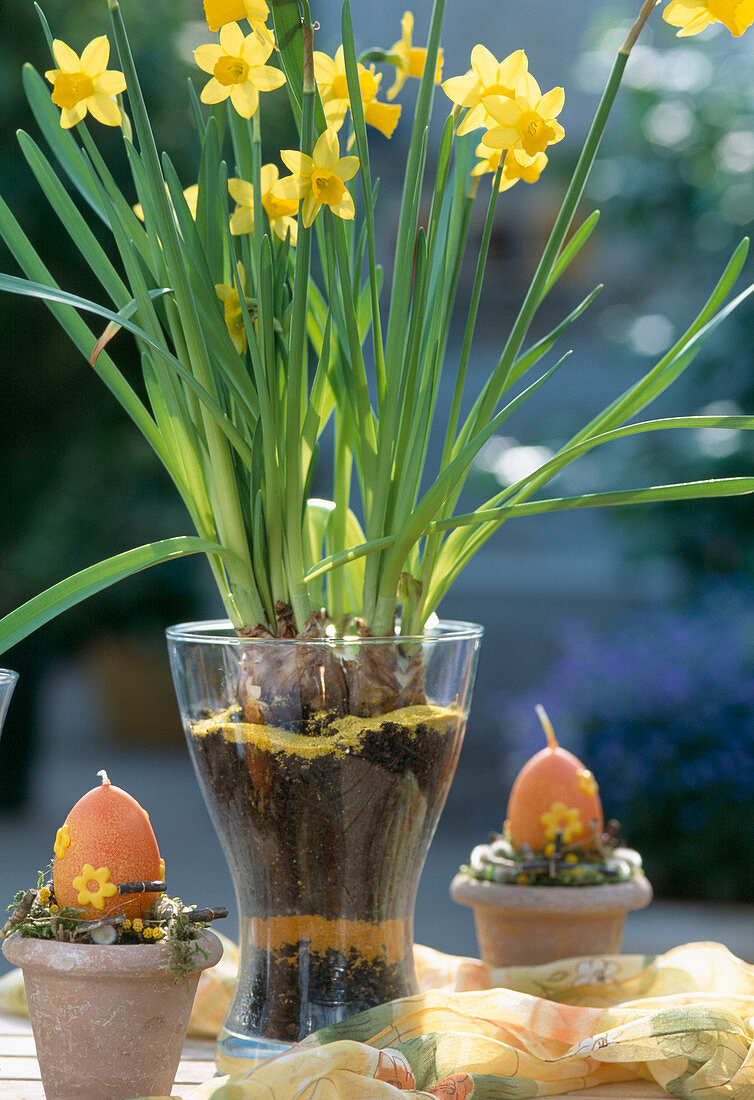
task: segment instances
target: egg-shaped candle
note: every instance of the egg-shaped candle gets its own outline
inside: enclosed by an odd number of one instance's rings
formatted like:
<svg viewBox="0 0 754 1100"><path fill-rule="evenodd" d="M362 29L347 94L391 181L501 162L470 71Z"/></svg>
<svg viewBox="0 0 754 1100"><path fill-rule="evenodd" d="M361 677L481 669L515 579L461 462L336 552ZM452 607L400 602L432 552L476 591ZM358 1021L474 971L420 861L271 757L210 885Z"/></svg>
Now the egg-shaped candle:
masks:
<svg viewBox="0 0 754 1100"><path fill-rule="evenodd" d="M74 805L57 834L54 847L53 885L56 902L61 907L72 907L83 910L85 919L95 919L118 913L132 919L139 917L149 909L159 895L154 892L118 892L121 884L152 882L163 879L164 870L155 836L147 813L131 795L111 783L106 772L100 771L101 785L89 791Z"/></svg>
<svg viewBox="0 0 754 1100"><path fill-rule="evenodd" d="M537 706L537 712L546 734L548 744L525 764L513 784L507 810L507 829L515 847L527 846L534 851L543 851L561 832L563 844L588 847L595 831L600 836L604 828L603 813L596 782L591 772L573 754L559 746L544 708Z"/></svg>

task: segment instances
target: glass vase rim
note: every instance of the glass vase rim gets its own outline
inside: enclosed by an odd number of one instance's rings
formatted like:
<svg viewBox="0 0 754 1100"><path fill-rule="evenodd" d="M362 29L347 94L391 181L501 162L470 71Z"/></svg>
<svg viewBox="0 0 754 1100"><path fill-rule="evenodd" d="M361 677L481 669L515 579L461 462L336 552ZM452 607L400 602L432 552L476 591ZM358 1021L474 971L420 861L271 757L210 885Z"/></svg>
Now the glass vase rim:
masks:
<svg viewBox="0 0 754 1100"><path fill-rule="evenodd" d="M6 686L10 684L14 684L18 681L19 675L16 671L4 668L0 668L0 686Z"/></svg>
<svg viewBox="0 0 754 1100"><path fill-rule="evenodd" d="M313 638L245 637L237 634L229 618L193 621L176 624L165 629L166 636L169 642L237 645L248 643L267 645L319 645L340 646L372 645L445 642L454 641L469 641L481 639L485 628L480 624L464 620L438 619L436 625L420 635L402 635L397 632L392 636L365 636L351 635Z"/></svg>

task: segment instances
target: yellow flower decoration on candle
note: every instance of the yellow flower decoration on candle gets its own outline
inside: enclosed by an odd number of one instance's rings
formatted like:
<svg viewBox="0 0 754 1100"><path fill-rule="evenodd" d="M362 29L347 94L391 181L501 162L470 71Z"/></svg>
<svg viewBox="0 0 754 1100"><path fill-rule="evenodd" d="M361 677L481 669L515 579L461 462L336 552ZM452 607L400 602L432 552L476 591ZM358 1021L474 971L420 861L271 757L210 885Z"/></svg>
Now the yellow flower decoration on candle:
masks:
<svg viewBox="0 0 754 1100"><path fill-rule="evenodd" d="M695 35L701 32L709 25L719 22L723 23L733 36L739 37L754 21L754 0L671 0L663 13L663 19L671 25L680 28L677 33L678 37Z"/></svg>
<svg viewBox="0 0 754 1100"><path fill-rule="evenodd" d="M423 75L427 56L427 49L413 46L414 17L411 11L406 11L401 20L401 39L393 44L390 51L397 58L395 82L386 94L390 101L395 98L409 77L420 79ZM440 83L442 74L443 60L443 51L439 48L435 74L435 83Z"/></svg>
<svg viewBox="0 0 754 1100"><path fill-rule="evenodd" d="M553 802L549 811L540 814L540 821L545 831L545 835L549 840L553 840L558 832L562 833L563 842L567 845L585 833L581 820L580 811L576 808L569 808L562 802Z"/></svg>
<svg viewBox="0 0 754 1100"><path fill-rule="evenodd" d="M161 856L160 860L159 869L160 881L165 881L166 867L165 861Z"/></svg>
<svg viewBox="0 0 754 1100"><path fill-rule="evenodd" d="M578 771L577 776L578 788L591 796L597 794L598 786L590 770L584 768Z"/></svg>
<svg viewBox="0 0 754 1100"><path fill-rule="evenodd" d="M109 881L111 873L107 867L101 867L95 870L91 864L86 863L82 869L81 874L73 878L72 885L78 892L78 903L82 906L91 905L96 909L100 910L104 909L105 900L117 894L117 885Z"/></svg>
<svg viewBox="0 0 754 1100"><path fill-rule="evenodd" d="M68 826L65 824L58 829L54 846L54 852L58 859L62 858L66 850L71 844L70 834Z"/></svg>
<svg viewBox="0 0 754 1100"><path fill-rule="evenodd" d="M53 84L52 100L61 110L60 124L62 128L69 129L84 119L88 111L97 121L110 126L119 126L121 122L121 113L113 97L126 90L125 76L119 71L107 71L110 49L109 42L106 36L101 36L91 41L85 48L80 58L76 52L60 40L55 40L52 47L53 57L59 68L47 71L44 77Z"/></svg>

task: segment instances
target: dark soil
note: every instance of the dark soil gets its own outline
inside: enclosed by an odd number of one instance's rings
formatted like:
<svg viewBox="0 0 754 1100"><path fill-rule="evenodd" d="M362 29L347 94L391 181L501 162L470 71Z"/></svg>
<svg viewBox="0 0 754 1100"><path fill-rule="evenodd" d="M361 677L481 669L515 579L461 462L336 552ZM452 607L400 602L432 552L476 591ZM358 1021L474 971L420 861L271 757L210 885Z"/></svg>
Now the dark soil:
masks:
<svg viewBox="0 0 754 1100"><path fill-rule="evenodd" d="M316 946L302 940L275 944L273 950L244 949L244 974L234 1006L238 1029L290 1041L362 1009L413 992L411 921L418 878L460 746L460 716L449 711L446 716L409 725L386 719L345 739L333 729L333 751L296 751L262 735L255 741L234 740L255 728L227 722L207 723L208 732L192 738L196 765L240 893L242 915L259 919L298 915L379 925L382 921L406 922L405 940L399 950L375 951L373 936L366 954L360 942Z"/></svg>

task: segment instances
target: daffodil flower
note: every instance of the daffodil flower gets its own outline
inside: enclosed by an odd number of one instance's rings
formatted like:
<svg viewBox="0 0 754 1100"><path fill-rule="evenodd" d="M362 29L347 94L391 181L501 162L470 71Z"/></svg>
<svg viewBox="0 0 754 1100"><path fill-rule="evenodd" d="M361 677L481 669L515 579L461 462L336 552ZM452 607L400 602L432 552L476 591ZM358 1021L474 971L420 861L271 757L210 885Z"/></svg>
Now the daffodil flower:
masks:
<svg viewBox="0 0 754 1100"><path fill-rule="evenodd" d="M414 16L411 11L406 11L403 15L401 21L401 39L393 44L390 51L397 59L395 81L387 93L387 98L391 100L395 98L409 77L420 79L423 75L426 64L427 52L426 48L413 47ZM437 59L435 75L435 83L439 84L442 76L443 56L443 50L439 48Z"/></svg>
<svg viewBox="0 0 754 1100"><path fill-rule="evenodd" d="M52 49L54 59L59 68L45 72L46 79L53 84L52 100L61 110L61 128L69 129L79 123L89 111L97 121L110 126L119 126L121 122L121 113L113 97L127 89L125 78L121 71L107 71L110 51L109 41L105 35L91 41L85 48L80 58L76 52L60 40L54 40Z"/></svg>
<svg viewBox="0 0 754 1100"><path fill-rule="evenodd" d="M754 23L754 0L671 0L663 13L663 19L671 25L680 28L677 33L678 37L695 35L701 32L710 24L720 22L737 38Z"/></svg>
<svg viewBox="0 0 754 1100"><path fill-rule="evenodd" d="M238 290L235 285L221 284L215 284L215 290L218 298L223 303L224 319L231 339L238 353L243 355L247 347L247 334ZM237 268L240 284L245 295L246 280L244 267L239 261ZM250 311L254 316L253 301L245 297L246 303Z"/></svg>
<svg viewBox="0 0 754 1100"><path fill-rule="evenodd" d="M253 33L245 36L236 22L230 22L221 27L219 44L200 45L194 52L194 57L199 68L213 75L201 92L201 101L210 104L219 103L228 98L239 115L247 119L252 117L257 110L260 91L270 91L280 87L285 83L285 75L279 70L265 64L273 48L269 42L263 42Z"/></svg>
<svg viewBox="0 0 754 1100"><path fill-rule="evenodd" d="M333 59L321 51L314 51L315 78L323 105L328 126L340 129L350 106L343 47L339 46ZM382 76L359 63L357 69L365 122L377 129L388 138L392 136L401 112L401 107L380 102L376 98Z"/></svg>
<svg viewBox="0 0 754 1100"><path fill-rule="evenodd" d="M511 188L520 180L530 184L536 182L549 161L545 153L537 153L532 159L515 149L508 149L505 155L499 187L499 191L503 192ZM481 158L471 171L472 176L478 176L488 173L495 173L498 168L503 150L491 150L480 143L475 150L476 155Z"/></svg>
<svg viewBox="0 0 754 1100"><path fill-rule="evenodd" d="M338 136L334 127L329 127L318 139L310 157L296 150L281 150L281 159L293 174L282 179L275 187L276 196L284 199L303 198L301 213L303 226L310 226L322 205L327 205L336 216L348 220L353 219L355 212L353 199L345 185L358 172L359 160L356 156L340 157Z"/></svg>
<svg viewBox="0 0 754 1100"><path fill-rule="evenodd" d="M450 78L443 83L443 90L453 103L469 109L458 128L458 135L462 136L478 128L490 125L490 117L484 106L484 97L489 96L499 96L505 98L513 98L526 91L526 77L528 73L528 58L523 50L517 50L499 62L484 45L478 44L473 49L471 55L471 68L464 75Z"/></svg>
<svg viewBox="0 0 754 1100"><path fill-rule="evenodd" d="M261 167L262 206L266 214L272 231L283 241L290 233L290 243L295 246L297 239L297 224L295 217L298 207L298 202L296 198L286 199L280 198L272 192L278 182L279 176L277 165L267 164ZM252 232L254 227L254 189L252 184L240 178L231 178L228 182L228 189L237 206L230 220L230 230L233 235L240 235Z"/></svg>
<svg viewBox="0 0 754 1100"><path fill-rule="evenodd" d="M85 863L80 874L72 879L72 885L78 891L77 900L80 906L90 905L99 910L104 909L106 899L112 897L117 894L117 886L110 881L110 872L106 865L95 870L91 864Z"/></svg>
<svg viewBox="0 0 754 1100"><path fill-rule="evenodd" d="M274 46L274 37L271 30L266 25L270 14L268 6L264 0L204 0L205 17L210 31L219 31L225 24L246 19L261 41Z"/></svg>
<svg viewBox="0 0 754 1100"><path fill-rule="evenodd" d="M198 201L198 184L193 184L183 190L183 195L192 217L195 221ZM145 221L142 205L137 202L132 208L134 213L141 221ZM175 215L175 212L168 186L165 183L165 190L168 196Z"/></svg>
<svg viewBox="0 0 754 1100"><path fill-rule="evenodd" d="M524 80L524 87L514 99L495 95L484 96L483 107L498 125L491 128L482 138L483 144L491 148L512 148L521 150L529 157L533 157L564 137L564 129L555 119L564 106L564 90L559 86L542 95L538 84L531 75L527 74Z"/></svg>

